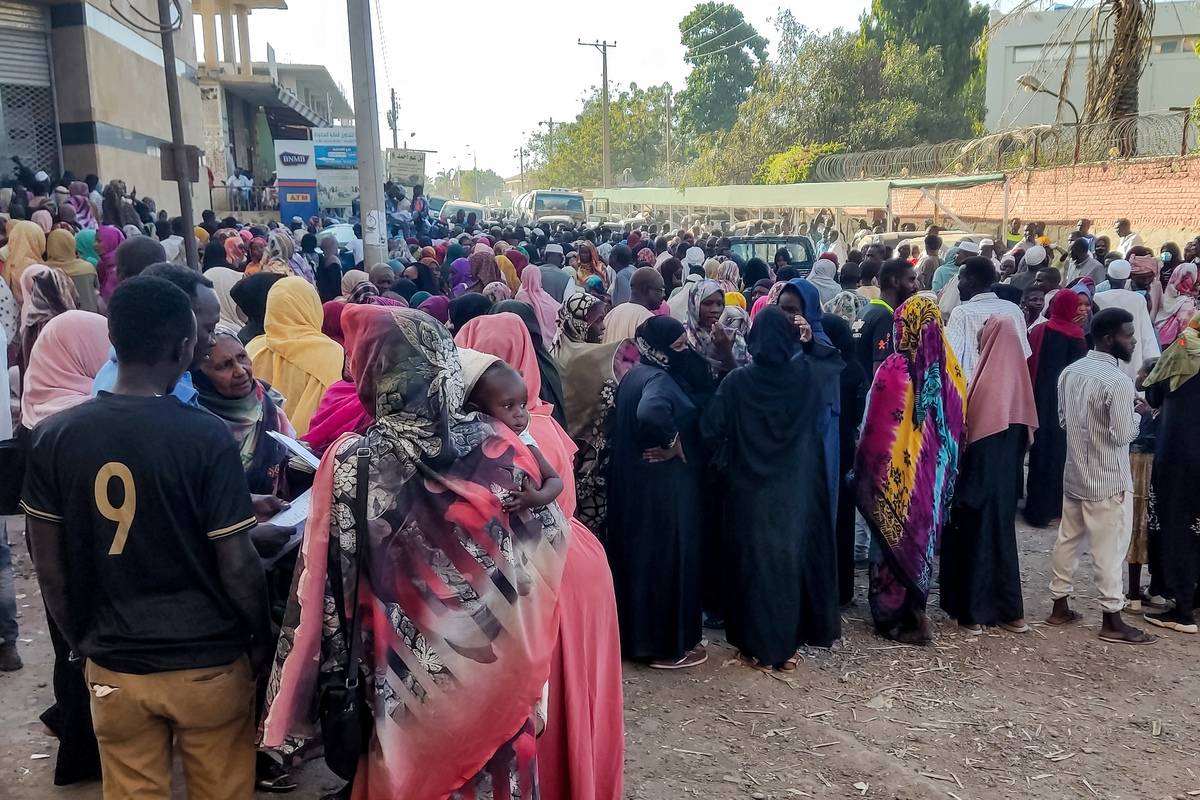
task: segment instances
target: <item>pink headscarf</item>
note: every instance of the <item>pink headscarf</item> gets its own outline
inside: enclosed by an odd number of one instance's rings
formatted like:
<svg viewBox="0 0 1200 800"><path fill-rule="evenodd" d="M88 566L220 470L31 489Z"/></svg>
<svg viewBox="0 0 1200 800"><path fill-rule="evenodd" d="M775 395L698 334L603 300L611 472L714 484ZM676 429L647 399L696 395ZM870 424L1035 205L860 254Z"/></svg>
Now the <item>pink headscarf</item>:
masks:
<svg viewBox="0 0 1200 800"><path fill-rule="evenodd" d="M48 233L52 230L54 222L52 215L47 209L40 209L33 212L31 216L31 221L35 223L42 229L44 233Z"/></svg>
<svg viewBox="0 0 1200 800"><path fill-rule="evenodd" d="M109 225L103 225L98 229L96 237L96 250L100 260L96 266L98 278L100 295L106 301L110 298L118 283L116 260L116 249L126 238L124 234L119 228Z"/></svg>
<svg viewBox="0 0 1200 800"><path fill-rule="evenodd" d="M763 308L770 304L770 300L769 296L764 296L757 299L752 307L750 314L750 317L752 321Z"/></svg>
<svg viewBox="0 0 1200 800"><path fill-rule="evenodd" d="M74 210L77 223L81 229L96 229L97 223L89 197L89 191L86 183L79 181L75 181L70 184L68 201Z"/></svg>
<svg viewBox="0 0 1200 800"><path fill-rule="evenodd" d="M541 269L527 269L521 275L520 286L515 299L532 307L539 324L545 346L549 349L557 329L557 318L561 304L553 299L543 288Z"/></svg>
<svg viewBox="0 0 1200 800"><path fill-rule="evenodd" d="M94 377L108 360L109 344L106 318L98 314L79 310L68 310L47 322L33 347L25 374L21 405L21 423L30 429L46 418L91 399Z"/></svg>

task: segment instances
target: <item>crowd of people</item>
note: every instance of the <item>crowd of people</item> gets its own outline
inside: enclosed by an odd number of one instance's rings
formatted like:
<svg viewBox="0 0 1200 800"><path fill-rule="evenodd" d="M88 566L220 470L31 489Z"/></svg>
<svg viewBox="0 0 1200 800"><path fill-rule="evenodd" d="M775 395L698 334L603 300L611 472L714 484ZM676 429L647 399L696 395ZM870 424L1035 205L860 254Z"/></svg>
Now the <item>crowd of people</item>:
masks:
<svg viewBox="0 0 1200 800"><path fill-rule="evenodd" d="M770 262L740 256L719 232L647 226L525 228L421 221L382 264L362 264L362 250L320 235L318 219L257 227L206 213L195 230L202 272L185 267L180 220L113 225L113 213L142 216L117 181L96 201L71 181L64 191L7 196L0 308L16 411L0 417L12 462L55 651L54 704L41 718L59 739L56 784L103 778L106 796L168 796L174 750L181 756L190 797L230 797L296 788L288 768L319 752L356 798L534 796L615 800L623 795L622 658L673 671L705 662L704 627L721 629L749 668L794 672L801 647L829 647L842 636L840 608L854 601L856 569L866 569L870 616L879 635L916 646L934 641L927 605L936 584L942 609L972 636L992 626L1027 634L1015 529L1018 511L1035 527L1058 523L1049 625L1081 619L1069 604L1079 554L1091 551L1105 641L1146 645L1155 639L1121 617L1135 611L1160 629L1196 634L1192 605L1200 575L1200 507L1181 483L1195 457L1189 408L1200 387L1200 316L1196 314L1197 241L1153 255L1122 220L1118 251L1080 224L1063 260L1032 224L1013 242L964 237L947 247L930 228L921 258L880 245L829 250L803 271L783 249ZM10 576L0 616L0 669L20 669Z"/></svg>

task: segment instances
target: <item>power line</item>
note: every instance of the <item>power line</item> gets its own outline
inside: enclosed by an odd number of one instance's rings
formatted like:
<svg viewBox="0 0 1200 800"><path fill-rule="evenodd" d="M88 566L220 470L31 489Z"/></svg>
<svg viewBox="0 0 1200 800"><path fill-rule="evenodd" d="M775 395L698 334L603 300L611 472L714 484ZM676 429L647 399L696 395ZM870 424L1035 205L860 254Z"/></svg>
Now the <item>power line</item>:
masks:
<svg viewBox="0 0 1200 800"><path fill-rule="evenodd" d="M756 39L761 37L756 33L739 42L718 49L710 52L687 57L694 59L712 56L731 49L739 48Z"/></svg>
<svg viewBox="0 0 1200 800"><path fill-rule="evenodd" d="M681 36L685 35L706 22L718 13L722 9L719 5L711 12L701 20L682 32Z"/></svg>
<svg viewBox="0 0 1200 800"><path fill-rule="evenodd" d="M724 31L713 36L707 40L692 47L687 49L690 54L691 53L704 47L712 43L746 24L745 19L743 21L729 28Z"/></svg>

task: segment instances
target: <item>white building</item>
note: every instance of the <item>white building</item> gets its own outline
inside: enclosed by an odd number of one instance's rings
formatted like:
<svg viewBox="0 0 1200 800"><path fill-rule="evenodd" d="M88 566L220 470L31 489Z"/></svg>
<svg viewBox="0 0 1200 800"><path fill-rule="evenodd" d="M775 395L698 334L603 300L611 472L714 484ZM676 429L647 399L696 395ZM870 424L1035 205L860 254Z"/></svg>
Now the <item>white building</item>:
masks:
<svg viewBox="0 0 1200 800"><path fill-rule="evenodd" d="M1043 11L1028 11L1005 21L990 33L987 55L986 97L986 126L989 131L1053 122L1074 123L1074 114L1065 103L1060 113L1058 100L1050 95L1026 91L1017 81L1022 75L1030 74L1049 90L1059 91L1072 47L1074 51L1065 97L1081 109L1086 91L1089 56L1088 35L1094 8L1052 7ZM1156 3L1151 54L1140 83L1139 113L1146 113L1191 106L1200 91L1200 58L1194 49L1200 38L1200 6L1190 1ZM1000 17L993 11L993 23Z"/></svg>

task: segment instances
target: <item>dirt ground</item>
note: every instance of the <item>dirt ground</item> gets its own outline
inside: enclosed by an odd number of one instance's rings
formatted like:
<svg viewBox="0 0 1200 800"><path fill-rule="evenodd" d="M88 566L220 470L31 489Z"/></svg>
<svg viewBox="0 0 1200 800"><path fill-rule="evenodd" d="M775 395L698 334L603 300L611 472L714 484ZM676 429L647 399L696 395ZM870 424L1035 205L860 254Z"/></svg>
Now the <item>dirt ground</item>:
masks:
<svg viewBox="0 0 1200 800"><path fill-rule="evenodd" d="M709 644L710 661L697 670L666 673L625 665L626 797L642 800L685 798L885 798L889 800L1013 798L1107 800L1200 797L1200 715L1197 711L1199 640L1167 632L1150 648L1109 645L1096 638L1099 619L1087 559L1079 571L1077 608L1086 612L1085 624L1065 630L1038 625L1026 636L990 631L982 637L967 637L937 611L937 643L929 649L894 645L872 634L860 584L858 605L844 613L844 641L833 650L807 652L798 670L787 677L750 670L736 662L734 652L717 634ZM0 676L0 800L56 797L91 800L100 796L98 785L57 791L51 783L55 745L36 718L50 702L50 650L37 591L23 543L15 546L25 670ZM1039 620L1049 609L1046 590L1054 531L1019 531L1027 616ZM299 774L303 787L292 797L313 799L338 784L320 765L311 764Z"/></svg>

